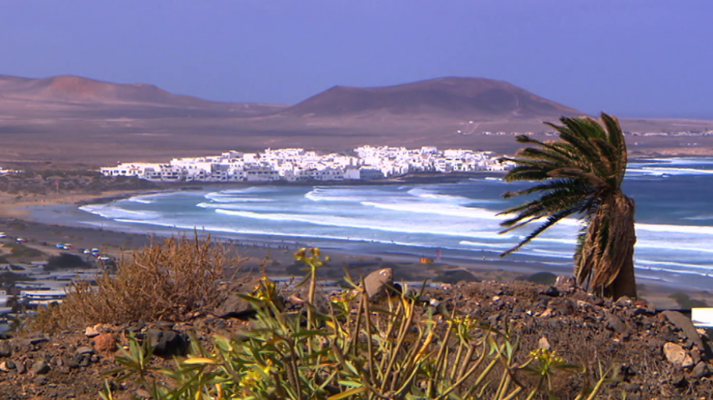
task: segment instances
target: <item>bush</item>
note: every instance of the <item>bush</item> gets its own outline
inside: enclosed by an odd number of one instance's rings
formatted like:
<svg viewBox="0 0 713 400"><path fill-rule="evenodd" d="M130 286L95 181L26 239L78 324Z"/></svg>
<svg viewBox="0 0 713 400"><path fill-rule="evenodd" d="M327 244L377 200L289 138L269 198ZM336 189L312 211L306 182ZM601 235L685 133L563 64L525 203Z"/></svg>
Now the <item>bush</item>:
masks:
<svg viewBox="0 0 713 400"><path fill-rule="evenodd" d="M707 303L701 300L691 299L689 295L682 292L676 292L668 296L669 298L674 299L681 308L686 309L694 308L699 307L707 307Z"/></svg>
<svg viewBox="0 0 713 400"><path fill-rule="evenodd" d="M60 253L60 256L51 256L48 261L44 268L47 270L65 269L72 268L90 268L92 265L86 261L83 257L77 255L66 253Z"/></svg>
<svg viewBox="0 0 713 400"><path fill-rule="evenodd" d="M210 351L192 340L192 355L185 359L178 359L175 370L161 369L150 365L151 354L146 345L131 337L129 349L121 348L116 360L123 366L111 372L121 380L133 375L143 387L150 388L155 399L395 399L441 399L452 398L525 399L551 397L550 379L556 372L579 373L583 369L568 364L553 351L540 349L525 355L519 354L518 340L506 330L498 330L467 316L452 315L436 316L419 301L420 294L405 288L399 297L387 301L386 308L379 308L370 304L363 289L344 291L332 298L327 311L315 308L316 271L323 263L317 249L298 253L298 257L309 265L310 271L306 281L309 287L305 308L297 313L284 310L277 285L265 277L251 294L244 296L258 312L253 326L237 338L216 337L212 342ZM594 399L607 374L601 373L595 388L583 388L578 399ZM159 385L152 376L156 372L173 382L170 387ZM102 398L112 398L111 386L107 383Z"/></svg>
<svg viewBox="0 0 713 400"><path fill-rule="evenodd" d="M543 285L554 285L556 281L557 277L555 274L548 272L540 272L524 277L519 278L518 280L522 280L531 282Z"/></svg>
<svg viewBox="0 0 713 400"><path fill-rule="evenodd" d="M55 309L41 309L39 313L28 321L28 329L50 332L99 323L122 323L141 319L182 321L190 318L192 314L212 309L220 298L218 283L224 276L225 267L232 265L236 258L227 256L227 249L218 245L212 245L209 237L202 241L197 236L192 240L185 237L167 239L135 251L127 260L120 260L116 274L106 273L96 281L96 288L85 281L74 282L68 291L66 299Z"/></svg>
<svg viewBox="0 0 713 400"><path fill-rule="evenodd" d="M45 256L45 254L38 250L24 245L20 243L9 242L11 243L5 243L3 246L10 249L12 257L21 258L37 258Z"/></svg>

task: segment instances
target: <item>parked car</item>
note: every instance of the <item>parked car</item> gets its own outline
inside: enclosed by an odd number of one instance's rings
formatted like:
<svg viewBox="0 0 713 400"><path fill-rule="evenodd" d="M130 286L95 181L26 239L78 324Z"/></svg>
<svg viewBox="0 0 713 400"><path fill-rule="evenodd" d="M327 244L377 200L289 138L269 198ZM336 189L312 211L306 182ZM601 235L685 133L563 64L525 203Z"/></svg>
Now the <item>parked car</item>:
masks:
<svg viewBox="0 0 713 400"><path fill-rule="evenodd" d="M8 236L4 233L6 232L0 232L0 238L5 238Z"/></svg>
<svg viewBox="0 0 713 400"><path fill-rule="evenodd" d="M62 249L64 248L64 244L62 243L57 243L56 246L57 249Z"/></svg>
<svg viewBox="0 0 713 400"><path fill-rule="evenodd" d="M17 242L22 243L29 241L25 238L21 237L17 237L16 240Z"/></svg>

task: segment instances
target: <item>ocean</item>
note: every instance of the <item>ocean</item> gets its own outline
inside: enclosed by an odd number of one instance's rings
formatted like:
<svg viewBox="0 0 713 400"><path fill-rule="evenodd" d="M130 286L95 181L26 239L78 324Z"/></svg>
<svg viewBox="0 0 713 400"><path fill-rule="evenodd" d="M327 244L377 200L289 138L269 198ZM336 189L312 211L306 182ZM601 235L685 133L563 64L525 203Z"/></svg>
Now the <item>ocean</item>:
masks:
<svg viewBox="0 0 713 400"><path fill-rule="evenodd" d="M318 246L346 251L435 257L439 254L452 259L485 260L496 263L500 253L516 244L536 226L500 235L498 212L523 200L501 198L502 193L527 185L506 183L501 180L503 175L482 173L456 182L442 183L302 186L284 185L211 185L200 190L180 191L137 196L108 203L81 206L80 223L113 229L170 233L198 230L209 232L218 237L258 241L293 246ZM638 281L655 281L687 289L713 289L713 221L713 158L662 158L630 161L623 190L636 201L637 241L635 252L636 273ZM505 260L519 263L537 265L539 270L551 267L553 271L570 270L579 222L575 219L566 219Z"/></svg>

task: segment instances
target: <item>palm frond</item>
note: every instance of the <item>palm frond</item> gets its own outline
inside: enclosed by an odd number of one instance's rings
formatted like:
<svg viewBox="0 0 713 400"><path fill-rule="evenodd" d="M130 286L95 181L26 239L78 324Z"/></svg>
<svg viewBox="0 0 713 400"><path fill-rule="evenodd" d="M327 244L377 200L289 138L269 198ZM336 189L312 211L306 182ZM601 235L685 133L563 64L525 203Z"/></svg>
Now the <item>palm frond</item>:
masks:
<svg viewBox="0 0 713 400"><path fill-rule="evenodd" d="M545 122L559 133L559 141L543 142L527 136L518 136L516 141L533 146L520 150L515 157L507 159L517 165L504 178L505 182L522 181L534 181L538 183L528 188L504 193L503 198L537 194L538 197L503 211L497 215L515 214L500 223L504 229L500 233L510 232L544 218L545 222L540 225L514 247L501 254L503 256L516 251L553 225L570 215L578 214L583 223L575 253L575 275L580 283L602 293L606 292L615 295L619 292L636 295L633 270L633 251L636 238L634 228L634 203L620 191L627 164L626 143L618 119L602 112L599 122L589 117L572 118L564 117L560 119L561 126ZM622 285L624 275L628 281Z"/></svg>
<svg viewBox="0 0 713 400"><path fill-rule="evenodd" d="M558 222L562 219L570 215L577 210L573 209L567 209L551 215L547 218L546 222L541 225L533 231L518 244L510 249L500 254L501 258L511 253L516 251L535 238L541 233Z"/></svg>

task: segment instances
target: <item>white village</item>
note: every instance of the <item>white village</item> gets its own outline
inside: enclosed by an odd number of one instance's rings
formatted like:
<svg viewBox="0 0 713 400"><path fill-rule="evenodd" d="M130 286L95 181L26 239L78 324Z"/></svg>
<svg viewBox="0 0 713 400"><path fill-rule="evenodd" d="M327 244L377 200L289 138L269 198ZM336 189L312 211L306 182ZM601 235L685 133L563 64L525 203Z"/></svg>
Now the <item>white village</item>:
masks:
<svg viewBox="0 0 713 400"><path fill-rule="evenodd" d="M120 163L114 167L104 167L99 171L106 176L133 176L150 181L173 182L233 182L286 181L290 182L315 181L374 180L425 172L444 173L458 172L501 171L507 169L507 163L500 162L490 151L456 150L439 150L435 147L422 147L418 149L408 149L404 147L381 147L364 146L354 149L354 156L335 153L323 154L298 148L268 149L258 153L247 153L231 151L214 156L172 159L169 163Z"/></svg>

